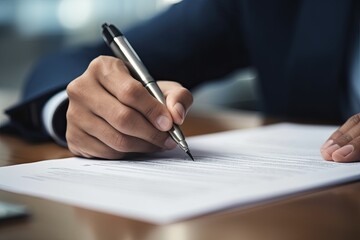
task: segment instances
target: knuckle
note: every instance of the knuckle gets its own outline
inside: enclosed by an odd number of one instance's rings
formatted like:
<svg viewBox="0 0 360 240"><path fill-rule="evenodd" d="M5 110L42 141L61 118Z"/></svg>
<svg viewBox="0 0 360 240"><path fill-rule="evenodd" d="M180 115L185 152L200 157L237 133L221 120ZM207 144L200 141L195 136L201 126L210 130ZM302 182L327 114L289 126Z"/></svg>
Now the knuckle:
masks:
<svg viewBox="0 0 360 240"><path fill-rule="evenodd" d="M97 71L102 68L104 64L108 61L108 56L101 55L97 57L91 61L87 70L93 71Z"/></svg>
<svg viewBox="0 0 360 240"><path fill-rule="evenodd" d="M145 115L148 119L152 119L153 116L157 116L160 114L157 114L161 112L159 111L158 111L156 106L149 106L147 109L146 108L144 113Z"/></svg>
<svg viewBox="0 0 360 240"><path fill-rule="evenodd" d="M125 102L130 103L136 102L142 95L144 90L140 82L129 80L123 82L121 87L122 91L121 93L121 97Z"/></svg>
<svg viewBox="0 0 360 240"><path fill-rule="evenodd" d="M69 104L69 108L67 110L66 114L67 126L71 125L69 124L74 118L75 114L73 112L75 111L72 111L72 109Z"/></svg>
<svg viewBox="0 0 360 240"><path fill-rule="evenodd" d="M109 143L110 143L109 146L105 152L104 150L101 154L101 156L110 156L109 154L115 155L114 154L115 152L117 157L119 153L126 150L128 145L127 144L126 135L124 135L116 131L113 131L106 127L102 127L104 128L101 131L101 133L104 138L104 139L108 139Z"/></svg>
<svg viewBox="0 0 360 240"><path fill-rule="evenodd" d="M127 72L128 74L129 72L125 64L121 59L117 58L112 58L115 60L113 61L112 62L112 68Z"/></svg>
<svg viewBox="0 0 360 240"><path fill-rule="evenodd" d="M88 117L85 113L83 109L83 106L77 105L79 106L74 106L74 104L69 104L69 106L66 113L66 123L68 127L70 126L74 127L84 125L85 121Z"/></svg>
<svg viewBox="0 0 360 240"><path fill-rule="evenodd" d="M114 122L117 129L121 130L125 129L129 129L133 124L135 119L132 110L128 109L125 109L121 111L113 111L113 118L112 116L113 122Z"/></svg>
<svg viewBox="0 0 360 240"><path fill-rule="evenodd" d="M82 98L82 97L87 95L86 94L85 86L83 86L82 79L81 77L78 78L72 81L67 85L66 90L68 96L70 100Z"/></svg>
<svg viewBox="0 0 360 240"><path fill-rule="evenodd" d="M130 146L129 147L129 142L126 137L126 135L120 134L116 134L112 139L112 143L115 149L116 150L122 152L127 152Z"/></svg>
<svg viewBox="0 0 360 240"><path fill-rule="evenodd" d="M121 60L117 58L109 56L101 55L91 61L86 71L97 73L102 73L102 75L107 75L105 74L110 73L119 70L123 71L128 72L125 63Z"/></svg>
<svg viewBox="0 0 360 240"><path fill-rule="evenodd" d="M354 139L353 138L350 134L343 134L342 136L337 139L337 142L342 145L343 144L345 144L350 142Z"/></svg>
<svg viewBox="0 0 360 240"><path fill-rule="evenodd" d="M66 90L68 97L71 98L75 95L76 95L77 90L78 86L78 82L75 80L72 81L67 85Z"/></svg>
<svg viewBox="0 0 360 240"><path fill-rule="evenodd" d="M70 103L68 110L67 108L66 116L67 122L69 126L69 123L73 122L76 118L78 116L74 110L71 104Z"/></svg>

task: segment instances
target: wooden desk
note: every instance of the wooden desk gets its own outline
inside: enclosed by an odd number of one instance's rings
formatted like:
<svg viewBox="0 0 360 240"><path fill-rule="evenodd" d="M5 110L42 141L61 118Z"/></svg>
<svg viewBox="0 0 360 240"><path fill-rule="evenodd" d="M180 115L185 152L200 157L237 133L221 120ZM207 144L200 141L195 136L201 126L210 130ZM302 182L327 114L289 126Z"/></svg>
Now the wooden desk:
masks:
<svg viewBox="0 0 360 240"><path fill-rule="evenodd" d="M132 220L99 212L93 211L39 198L0 191L0 199L6 201L26 204L32 212L31 218L0 223L0 240L19 239L54 239L124 239L128 240L137 239L157 240L204 239L208 240L215 239L265 239L269 240L292 239L360 239L360 182L352 183L281 199L206 215L173 224L159 226ZM19 139L10 136L0 135L0 166L36 161L44 159L67 157L71 155L67 150L50 143L37 145L26 143ZM222 112L220 113L193 114L188 119L184 127L186 135L192 135L236 128L257 126L261 124L261 119L255 115L243 115L235 113Z"/></svg>

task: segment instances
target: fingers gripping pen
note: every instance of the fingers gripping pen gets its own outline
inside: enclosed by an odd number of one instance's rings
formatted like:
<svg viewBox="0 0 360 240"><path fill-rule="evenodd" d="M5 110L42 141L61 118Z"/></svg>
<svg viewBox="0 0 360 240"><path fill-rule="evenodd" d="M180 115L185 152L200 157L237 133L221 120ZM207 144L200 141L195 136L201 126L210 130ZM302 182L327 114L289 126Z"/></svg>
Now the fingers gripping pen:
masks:
<svg viewBox="0 0 360 240"><path fill-rule="evenodd" d="M103 31L102 31L104 40L112 50L116 57L120 58L125 64L131 73L134 78L141 82L148 91L151 94L159 101L163 104L166 104L164 96L162 92L156 82L152 77L136 53L122 33L113 25L109 25L105 23L102 25ZM174 124L172 128L169 130L169 134L182 150L186 152L191 159L194 160L190 152L188 145L185 140L184 136L178 125Z"/></svg>

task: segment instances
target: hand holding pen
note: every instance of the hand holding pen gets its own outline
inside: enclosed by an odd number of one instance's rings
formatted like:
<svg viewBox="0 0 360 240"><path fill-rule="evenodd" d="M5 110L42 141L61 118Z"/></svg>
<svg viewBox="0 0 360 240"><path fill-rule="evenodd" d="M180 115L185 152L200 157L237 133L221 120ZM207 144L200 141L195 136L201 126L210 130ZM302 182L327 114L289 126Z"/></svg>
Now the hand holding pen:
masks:
<svg viewBox="0 0 360 240"><path fill-rule="evenodd" d="M116 57L124 61L125 65L130 71L133 77L137 80L143 84L143 85L153 97L166 106L166 100L163 94L156 81L152 77L130 44L120 31L113 25L109 25L105 23L102 27L103 27L103 37L105 41L112 50ZM177 124L173 124L172 128L168 132L171 137L179 146L192 160L194 160L184 136L180 128Z"/></svg>
<svg viewBox="0 0 360 240"><path fill-rule="evenodd" d="M168 132L173 128L173 123L181 125L185 118L186 113L192 103L192 94L176 82L162 81L157 82L166 100L166 105L161 103L151 95L143 85L132 76L122 60L108 56L100 56L93 60L86 71L68 85L67 90L69 98L69 105L67 115L67 137L68 147L74 154L89 158L94 157L110 159L120 159L125 157L127 153L137 152L141 153L158 151L164 149L171 149L178 146Z"/></svg>

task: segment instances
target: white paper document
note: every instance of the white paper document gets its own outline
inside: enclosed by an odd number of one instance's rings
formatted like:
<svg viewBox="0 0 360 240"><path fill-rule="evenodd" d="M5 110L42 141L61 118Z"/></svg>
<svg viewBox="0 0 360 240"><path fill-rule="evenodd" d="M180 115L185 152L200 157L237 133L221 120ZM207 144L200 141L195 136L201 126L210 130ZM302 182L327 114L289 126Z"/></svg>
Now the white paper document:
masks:
<svg viewBox="0 0 360 240"><path fill-rule="evenodd" d="M0 188L9 191L36 196L113 214L154 223L168 223L228 208L276 198L313 189L360 179L360 163L348 163L344 164L325 161L321 157L319 148L336 128L324 126L285 124L278 124L270 126L245 130L239 130L187 138L188 143L196 162L191 161L181 150L170 151L131 160L108 161L104 160L91 160L79 158L57 159L0 168Z"/></svg>

